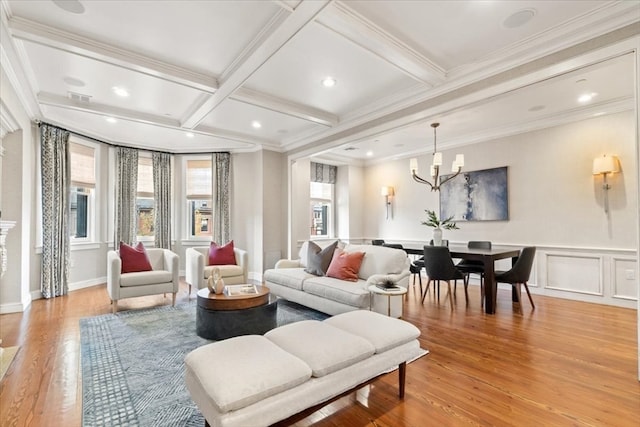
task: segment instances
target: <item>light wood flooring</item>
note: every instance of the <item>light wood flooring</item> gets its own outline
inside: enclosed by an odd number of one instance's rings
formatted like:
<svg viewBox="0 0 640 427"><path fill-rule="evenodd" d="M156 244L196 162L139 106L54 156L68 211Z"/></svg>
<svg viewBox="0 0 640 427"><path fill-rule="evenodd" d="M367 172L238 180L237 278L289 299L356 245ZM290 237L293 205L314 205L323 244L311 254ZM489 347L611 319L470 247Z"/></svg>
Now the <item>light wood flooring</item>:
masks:
<svg viewBox="0 0 640 427"><path fill-rule="evenodd" d="M485 315L480 307L478 287L470 286L470 305L465 306L463 290L458 288L455 311L451 311L443 296L439 304L430 293L422 306L415 290L411 289L405 302L404 318L422 329L421 345L431 353L407 366L406 399L397 399L397 373L388 374L372 384L335 402L297 422L296 426L336 427L473 426L640 426L640 385L638 381L636 311L534 295L535 311L525 299L523 316L512 305L509 291L499 290L496 315ZM0 426L80 426L82 398L80 363L79 318L109 313L111 309L105 285L74 291L66 297L34 301L26 313L0 315L0 336L3 346L21 346L0 386ZM171 297L155 296L122 300L120 310L170 304ZM187 286L182 283L177 303L186 302Z"/></svg>

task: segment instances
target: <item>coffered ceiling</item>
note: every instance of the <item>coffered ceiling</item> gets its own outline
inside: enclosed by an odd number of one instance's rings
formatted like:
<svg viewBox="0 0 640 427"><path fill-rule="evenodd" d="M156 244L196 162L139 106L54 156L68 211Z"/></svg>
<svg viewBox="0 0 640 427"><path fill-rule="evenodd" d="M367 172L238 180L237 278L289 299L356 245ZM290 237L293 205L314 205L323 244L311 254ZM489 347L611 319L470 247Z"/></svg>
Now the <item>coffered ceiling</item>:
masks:
<svg viewBox="0 0 640 427"><path fill-rule="evenodd" d="M430 121L440 121L439 136L452 145L479 142L491 136L506 135L555 123L559 116L572 118L633 108L633 58L623 56L557 75L537 76L541 83L497 87L510 80L509 70L521 70L513 75L522 77L527 66L555 53L615 30L637 36L640 31L640 1L324 1L216 1L2 0L1 65L33 119L45 121L106 142L178 153L226 150L237 152L265 149L302 155L316 155L337 161L371 161L426 151L425 140L431 140ZM575 100L583 93L598 93L594 102L579 106ZM334 87L325 87L321 82L328 77L335 79ZM454 101L477 94L459 105ZM531 73L540 73L541 67L531 67Z"/></svg>

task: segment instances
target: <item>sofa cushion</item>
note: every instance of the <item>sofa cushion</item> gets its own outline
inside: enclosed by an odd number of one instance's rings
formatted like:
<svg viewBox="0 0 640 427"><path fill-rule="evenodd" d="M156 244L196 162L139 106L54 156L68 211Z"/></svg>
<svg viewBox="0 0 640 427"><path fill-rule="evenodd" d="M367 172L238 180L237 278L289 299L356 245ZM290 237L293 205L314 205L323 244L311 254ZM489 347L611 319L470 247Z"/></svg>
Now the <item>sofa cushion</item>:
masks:
<svg viewBox="0 0 640 427"><path fill-rule="evenodd" d="M145 285L167 283L172 281L172 275L169 271L163 270L152 270L154 271L137 272L120 274L120 287L126 287L143 286Z"/></svg>
<svg viewBox="0 0 640 427"><path fill-rule="evenodd" d="M366 252L358 273L358 277L364 280L375 274L396 274L401 273L406 265L408 270L407 255L403 250L371 245L355 245L349 244L344 248L345 252Z"/></svg>
<svg viewBox="0 0 640 427"><path fill-rule="evenodd" d="M185 358L186 369L190 372L186 375L193 377L205 395L212 399L213 404L219 412L227 412L245 407L263 399L294 387L307 381L311 376L311 368L298 358L284 350L263 336L249 335L236 337L199 347L188 354Z"/></svg>
<svg viewBox="0 0 640 427"><path fill-rule="evenodd" d="M294 289L299 290L303 290L303 281L306 279L318 277L305 272L303 268L286 268L284 269L272 269L265 271L263 277L265 281L274 283Z"/></svg>
<svg viewBox="0 0 640 427"><path fill-rule="evenodd" d="M210 245L208 255L208 265L236 265L236 262L234 248L234 244L233 240L228 243L222 246L217 245L215 242L211 242Z"/></svg>
<svg viewBox="0 0 640 427"><path fill-rule="evenodd" d="M302 282L302 290L307 293L341 303L359 308L369 308L370 295L366 287L366 282L360 280L357 282L351 282L329 277L320 277L312 276Z"/></svg>
<svg viewBox="0 0 640 427"><path fill-rule="evenodd" d="M153 270L144 246L141 241L134 247L128 245L123 242L120 242L119 251L119 255L121 259L121 273L143 272Z"/></svg>
<svg viewBox="0 0 640 427"><path fill-rule="evenodd" d="M210 277L214 268L218 268L223 279L226 277L241 276L244 274L242 267L237 265L213 265L209 266L204 266L204 278L207 279Z"/></svg>
<svg viewBox="0 0 640 427"><path fill-rule="evenodd" d="M338 242L336 241L324 248L322 248L313 242L308 242L307 257L307 261L305 271L316 276L324 276L326 273L332 260L336 246Z"/></svg>
<svg viewBox="0 0 640 427"><path fill-rule="evenodd" d="M374 354L375 348L371 343L362 338L330 325L316 320L306 320L282 326L267 332L264 336L276 344L281 348L297 357L306 363L311 368L313 377L321 377L349 366L367 358Z"/></svg>
<svg viewBox="0 0 640 427"><path fill-rule="evenodd" d="M346 252L340 249L336 249L326 274L327 276L348 281L358 281L358 275L365 253L363 252Z"/></svg>
<svg viewBox="0 0 640 427"><path fill-rule="evenodd" d="M420 336L420 330L413 325L405 321L381 315L377 313L364 310L357 310L338 315L324 320L324 322L363 338L370 342L375 348L377 353L381 353L393 348L414 340Z"/></svg>

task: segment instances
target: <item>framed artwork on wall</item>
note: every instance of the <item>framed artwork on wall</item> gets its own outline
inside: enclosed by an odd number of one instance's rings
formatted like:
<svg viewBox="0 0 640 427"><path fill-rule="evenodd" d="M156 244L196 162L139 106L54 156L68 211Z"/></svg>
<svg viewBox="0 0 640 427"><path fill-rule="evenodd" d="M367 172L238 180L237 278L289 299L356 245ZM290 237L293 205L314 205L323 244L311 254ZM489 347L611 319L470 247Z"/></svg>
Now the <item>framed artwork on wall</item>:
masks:
<svg viewBox="0 0 640 427"><path fill-rule="evenodd" d="M507 167L502 167L461 173L440 188L440 218L452 217L456 221L495 221L508 220L508 192ZM448 176L442 176L443 181Z"/></svg>

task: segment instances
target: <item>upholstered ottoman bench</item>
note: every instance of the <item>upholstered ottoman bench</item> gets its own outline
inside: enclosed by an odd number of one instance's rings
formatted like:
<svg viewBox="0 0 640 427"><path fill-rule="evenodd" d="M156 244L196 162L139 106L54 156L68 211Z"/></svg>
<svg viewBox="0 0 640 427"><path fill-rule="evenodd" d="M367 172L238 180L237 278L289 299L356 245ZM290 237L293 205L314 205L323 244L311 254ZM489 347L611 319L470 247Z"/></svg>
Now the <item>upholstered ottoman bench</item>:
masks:
<svg viewBox="0 0 640 427"><path fill-rule="evenodd" d="M421 332L410 323L373 312L358 310L337 315L323 321L307 320L275 328L262 336L256 335L240 336L206 345L192 351L186 357L186 385L193 400L206 419L205 425L216 427L238 427L267 426L319 405L369 382L384 373L399 367L399 397L403 398L406 363L424 354L417 339Z"/></svg>

